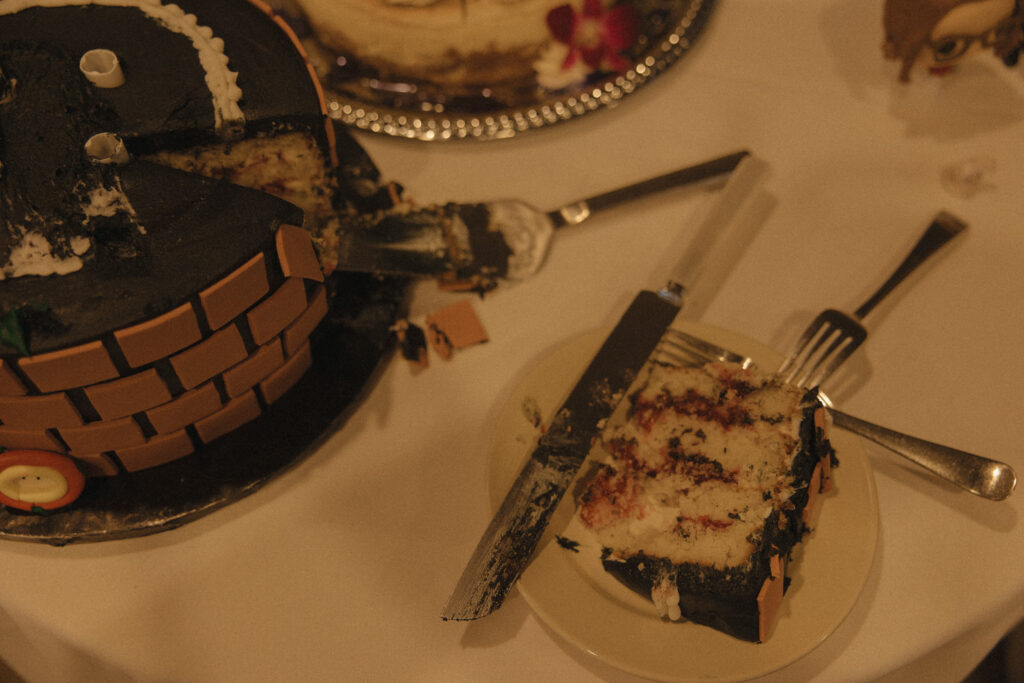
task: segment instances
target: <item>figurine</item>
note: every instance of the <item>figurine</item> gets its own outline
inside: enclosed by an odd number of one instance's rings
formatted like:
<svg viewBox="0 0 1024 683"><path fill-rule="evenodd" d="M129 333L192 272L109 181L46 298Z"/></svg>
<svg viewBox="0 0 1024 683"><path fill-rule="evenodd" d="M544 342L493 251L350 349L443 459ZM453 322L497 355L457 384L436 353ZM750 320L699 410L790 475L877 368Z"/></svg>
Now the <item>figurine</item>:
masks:
<svg viewBox="0 0 1024 683"><path fill-rule="evenodd" d="M885 33L884 53L886 57L900 62L899 79L904 82L910 81L909 73L915 65L922 66L935 76L950 72L958 62L971 55L990 48L1008 66L1014 66L1024 45L1024 15L1021 11L1020 0L886 0L883 17Z"/></svg>

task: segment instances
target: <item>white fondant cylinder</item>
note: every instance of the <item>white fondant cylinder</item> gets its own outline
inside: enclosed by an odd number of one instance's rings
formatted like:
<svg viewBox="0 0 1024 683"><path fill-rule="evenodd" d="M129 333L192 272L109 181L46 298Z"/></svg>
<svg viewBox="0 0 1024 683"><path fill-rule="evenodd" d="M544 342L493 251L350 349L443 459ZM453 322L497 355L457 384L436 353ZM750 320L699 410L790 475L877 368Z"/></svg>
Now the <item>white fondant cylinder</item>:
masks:
<svg viewBox="0 0 1024 683"><path fill-rule="evenodd" d="M107 88L115 88L120 86L126 81L116 54L108 49L94 49L88 51L81 57L79 65L80 70L87 79L98 87Z"/></svg>
<svg viewBox="0 0 1024 683"><path fill-rule="evenodd" d="M95 163L110 164L125 164L131 159L122 140L116 135L112 133L99 133L89 138L85 144L85 151L90 160Z"/></svg>

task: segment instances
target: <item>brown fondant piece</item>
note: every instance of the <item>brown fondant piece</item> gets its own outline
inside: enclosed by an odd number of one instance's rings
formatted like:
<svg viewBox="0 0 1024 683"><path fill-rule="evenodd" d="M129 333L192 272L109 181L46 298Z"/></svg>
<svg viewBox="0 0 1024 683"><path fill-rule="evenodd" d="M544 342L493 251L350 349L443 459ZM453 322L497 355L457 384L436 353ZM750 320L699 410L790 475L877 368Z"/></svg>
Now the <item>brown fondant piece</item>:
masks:
<svg viewBox="0 0 1024 683"><path fill-rule="evenodd" d="M191 391L185 393L171 401L146 412L146 416L151 424L158 433L163 434L174 432L220 410L222 406L220 396L215 386L211 383L207 383Z"/></svg>
<svg viewBox="0 0 1024 683"><path fill-rule="evenodd" d="M785 562L779 555L772 555L769 561L771 575L765 580L757 597L757 602L759 613L759 641L764 642L768 637L777 619L779 610L781 606L784 592Z"/></svg>
<svg viewBox="0 0 1024 683"><path fill-rule="evenodd" d="M133 367L138 367L168 356L200 340L201 334L195 314L190 304L185 304L162 315L134 326L116 331L115 337L128 363Z"/></svg>
<svg viewBox="0 0 1024 683"><path fill-rule="evenodd" d="M58 430L61 437L68 446L72 454L79 453L89 454L115 450L121 448L143 444L145 440L142 430L133 418L126 418L91 423L80 427L62 428Z"/></svg>
<svg viewBox="0 0 1024 683"><path fill-rule="evenodd" d="M267 377L284 363L284 356L280 339L276 337L272 342L262 347L239 364L229 369L222 374L226 390L229 396L236 397L248 390Z"/></svg>
<svg viewBox="0 0 1024 683"><path fill-rule="evenodd" d="M44 429L24 430L0 426L0 447L10 450L19 449L42 450L60 452L64 450L62 445L55 439L53 435Z"/></svg>
<svg viewBox="0 0 1024 683"><path fill-rule="evenodd" d="M290 225L281 225L275 237L276 249L283 273L288 278L294 277L323 282L324 278L316 253L310 233L305 229Z"/></svg>
<svg viewBox="0 0 1024 683"><path fill-rule="evenodd" d="M127 471L136 471L160 465L188 455L193 452L193 444L184 429L175 432L150 438L144 445L119 449L115 452Z"/></svg>
<svg viewBox="0 0 1024 683"><path fill-rule="evenodd" d="M104 381L117 377L118 373L107 351L99 340L61 350L19 359L18 366L36 386L40 392L49 393Z"/></svg>
<svg viewBox="0 0 1024 683"><path fill-rule="evenodd" d="M254 341L259 345L263 345L283 330L305 310L307 304L304 281L298 278L289 278L278 289L246 314Z"/></svg>
<svg viewBox="0 0 1024 683"><path fill-rule="evenodd" d="M229 326L215 333L208 338L170 358L170 362L183 386L187 389L192 389L246 358L247 353L240 333L236 326Z"/></svg>
<svg viewBox="0 0 1024 683"><path fill-rule="evenodd" d="M815 467L808 485L808 501L802 513L802 520L806 528L812 529L816 527L820 512L823 500L822 496L823 490L823 465L820 461Z"/></svg>
<svg viewBox="0 0 1024 683"><path fill-rule="evenodd" d="M459 349L473 344L487 342L488 335L467 298L429 314L426 318L428 340L437 353L445 358L449 357L452 349Z"/></svg>
<svg viewBox="0 0 1024 683"><path fill-rule="evenodd" d="M234 430L259 416L261 412L260 405L254 392L250 391L232 400L216 413L196 422L195 427L200 437L204 443L208 443L220 436Z"/></svg>
<svg viewBox="0 0 1024 683"><path fill-rule="evenodd" d="M263 254L258 254L228 276L200 293L199 298L210 328L216 330L230 322L257 302L269 292L269 284L266 271L266 262Z"/></svg>
<svg viewBox="0 0 1024 683"><path fill-rule="evenodd" d="M825 454L820 461L821 467L821 485L820 489L822 493L829 493L833 488L831 458L831 454ZM829 421L825 407L819 407L815 410L814 417L814 423L816 428L822 432L824 439L828 439Z"/></svg>
<svg viewBox="0 0 1024 683"><path fill-rule="evenodd" d="M90 402L103 420L110 420L134 414L165 403L171 399L171 394L166 384L155 370L150 369L145 371L108 382L87 387L84 391Z"/></svg>
<svg viewBox="0 0 1024 683"><path fill-rule="evenodd" d="M260 384L260 389L265 401L269 404L273 403L288 391L303 375L312 366L312 357L310 347L307 343L291 356L285 364L274 372Z"/></svg>
<svg viewBox="0 0 1024 683"><path fill-rule="evenodd" d="M83 424L83 420L65 393L54 393L38 396L16 397L0 397L0 420L5 426L26 429L45 429L59 427L71 427Z"/></svg>
<svg viewBox="0 0 1024 683"><path fill-rule="evenodd" d="M26 393L25 387L13 371L7 361L0 359L0 396L11 396L22 395Z"/></svg>
<svg viewBox="0 0 1024 683"><path fill-rule="evenodd" d="M822 475L822 482L821 491L826 494L831 492L834 488L834 482L832 474L832 463L831 458L827 455L821 459Z"/></svg>
<svg viewBox="0 0 1024 683"><path fill-rule="evenodd" d="M120 471L116 464L106 455L102 453L95 454L77 454L72 457L76 464L86 477L103 476L116 476Z"/></svg>
<svg viewBox="0 0 1024 683"><path fill-rule="evenodd" d="M309 306L284 332L284 350L286 355L291 356L303 345L320 322L327 315L328 307L325 288L319 285L313 295L312 301Z"/></svg>

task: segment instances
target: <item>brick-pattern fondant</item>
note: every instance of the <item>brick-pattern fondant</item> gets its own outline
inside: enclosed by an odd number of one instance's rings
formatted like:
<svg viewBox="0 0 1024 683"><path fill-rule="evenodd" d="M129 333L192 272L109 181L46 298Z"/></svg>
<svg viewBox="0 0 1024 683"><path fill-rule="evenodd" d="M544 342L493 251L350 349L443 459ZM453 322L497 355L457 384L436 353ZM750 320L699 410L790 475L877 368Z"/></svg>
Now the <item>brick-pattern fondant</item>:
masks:
<svg viewBox="0 0 1024 683"><path fill-rule="evenodd" d="M290 356L296 353L309 337L312 332L326 315L328 310L325 287L318 287L314 292L312 301L307 308L283 333L285 354Z"/></svg>
<svg viewBox="0 0 1024 683"><path fill-rule="evenodd" d="M157 433L164 434L179 430L190 424L219 410L221 406L221 400L215 385L211 382L183 394L166 404L157 407L146 412L145 416Z"/></svg>
<svg viewBox="0 0 1024 683"><path fill-rule="evenodd" d="M115 453L127 471L135 471L152 467L183 457L192 453L194 445L184 429L172 433L158 436L148 440L145 444L133 447L118 449Z"/></svg>
<svg viewBox="0 0 1024 683"><path fill-rule="evenodd" d="M219 329L237 317L267 294L270 287L267 277L265 257L260 253L227 277L200 293L199 298L209 326L214 330Z"/></svg>
<svg viewBox="0 0 1024 683"><path fill-rule="evenodd" d="M244 343L240 333L236 327L232 326L218 331L206 339L172 357L170 362L183 386L189 390L210 379L219 373L243 360L247 355Z"/></svg>
<svg viewBox="0 0 1024 683"><path fill-rule="evenodd" d="M131 367L138 367L151 363L168 356L200 340L201 334L196 315L190 304L185 304L169 312L140 324L115 332L115 337L120 348Z"/></svg>
<svg viewBox="0 0 1024 683"><path fill-rule="evenodd" d="M223 373L223 378L226 390L229 396L233 398L239 396L250 389L268 376L284 363L284 356L280 339L275 338L272 342L262 347L243 361Z"/></svg>
<svg viewBox="0 0 1024 683"><path fill-rule="evenodd" d="M0 396L14 396L26 394L26 389L22 383L6 361L0 359Z"/></svg>
<svg viewBox="0 0 1024 683"><path fill-rule="evenodd" d="M108 353L99 341L49 353L26 357L18 360L18 366L40 391L48 393L108 380L118 376L117 371Z"/></svg>
<svg viewBox="0 0 1024 683"><path fill-rule="evenodd" d="M282 286L252 309L247 315L249 326L255 342L262 345L277 335L301 314L307 306L304 280L297 278L289 278Z"/></svg>
<svg viewBox="0 0 1024 683"><path fill-rule="evenodd" d="M275 371L259 384L260 390L265 400L269 405L285 394L312 365L312 357L308 342L281 367Z"/></svg>
<svg viewBox="0 0 1024 683"><path fill-rule="evenodd" d="M0 441L9 449L25 449L55 451L63 450L61 444L49 431L41 429L31 430L23 430L7 427L0 427Z"/></svg>
<svg viewBox="0 0 1024 683"><path fill-rule="evenodd" d="M34 396L12 397L0 397L0 421L4 426L31 429L46 429L56 427L80 426L84 421L66 394L60 393Z"/></svg>
<svg viewBox="0 0 1024 683"><path fill-rule="evenodd" d="M276 249L283 273L287 277L294 277L323 282L324 278L315 250L310 233L306 230L296 226L282 225L276 235Z"/></svg>
<svg viewBox="0 0 1024 683"><path fill-rule="evenodd" d="M165 403L171 400L171 394L165 382L154 369L150 369L131 375L85 388L85 394L102 419L110 420L135 414Z"/></svg>
<svg viewBox="0 0 1024 683"><path fill-rule="evenodd" d="M115 420L95 422L83 426L63 429L58 430L61 437L68 446L72 454L79 453L97 453L124 447L135 446L145 443L145 438L138 423L130 418L122 418Z"/></svg>
<svg viewBox="0 0 1024 683"><path fill-rule="evenodd" d="M116 331L106 343L100 340L56 352L19 359L15 368L8 359L0 361L0 448L37 448L70 454L88 476L108 476L148 468L191 454L194 447L189 430L205 444L259 417L263 406L274 403L296 383L313 363L308 338L329 310L322 275L308 233L293 226L281 226L269 247L277 258L257 255L203 291L191 301L154 318Z"/></svg>
<svg viewBox="0 0 1024 683"><path fill-rule="evenodd" d="M102 453L94 454L76 454L72 456L78 467L87 477L102 476L113 476L119 473L119 469L116 463L108 456Z"/></svg>
<svg viewBox="0 0 1024 683"><path fill-rule="evenodd" d="M259 416L261 409L254 391L250 391L230 401L218 412L199 421L195 424L196 431L204 443L208 443L216 438L236 429Z"/></svg>

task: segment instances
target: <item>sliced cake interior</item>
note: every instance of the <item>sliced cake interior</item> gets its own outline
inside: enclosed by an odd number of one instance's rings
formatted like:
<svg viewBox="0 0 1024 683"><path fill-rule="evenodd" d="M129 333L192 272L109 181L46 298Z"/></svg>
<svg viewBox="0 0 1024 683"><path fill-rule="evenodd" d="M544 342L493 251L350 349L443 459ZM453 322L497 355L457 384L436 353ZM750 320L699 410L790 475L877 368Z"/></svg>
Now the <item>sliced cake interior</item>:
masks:
<svg viewBox="0 0 1024 683"><path fill-rule="evenodd" d="M606 458L584 488L578 512L581 523L599 539L604 569L652 600L665 617L702 623L747 641L763 641L771 631L787 582L784 573L794 547L813 524L822 493L829 489L834 453L826 436L827 416L815 393L792 387L758 371L724 363L711 363L698 368L654 365L631 394L624 419L611 421L601 439Z"/></svg>

